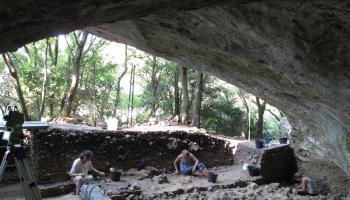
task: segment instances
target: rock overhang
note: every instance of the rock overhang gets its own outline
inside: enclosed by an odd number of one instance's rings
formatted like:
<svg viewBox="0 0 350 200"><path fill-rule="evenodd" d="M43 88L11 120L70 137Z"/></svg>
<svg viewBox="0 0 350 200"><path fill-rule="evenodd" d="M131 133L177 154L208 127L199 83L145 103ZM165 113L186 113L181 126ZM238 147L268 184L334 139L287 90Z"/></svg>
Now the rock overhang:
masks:
<svg viewBox="0 0 350 200"><path fill-rule="evenodd" d="M313 145L324 152L328 159L333 160L350 175L350 168L350 97L350 4L344 1L332 1L328 0L303 2L285 1L188 1L180 3L176 1L149 1L73 1L65 2L41 1L34 4L30 1L14 2L0 9L4 17L0 23L1 36L0 43L0 51L13 50L26 43L59 33L64 33L81 28L99 36L115 41L126 42L138 48L175 61L198 70L209 73L263 98L283 111L299 129L301 133L310 135L316 139Z"/></svg>

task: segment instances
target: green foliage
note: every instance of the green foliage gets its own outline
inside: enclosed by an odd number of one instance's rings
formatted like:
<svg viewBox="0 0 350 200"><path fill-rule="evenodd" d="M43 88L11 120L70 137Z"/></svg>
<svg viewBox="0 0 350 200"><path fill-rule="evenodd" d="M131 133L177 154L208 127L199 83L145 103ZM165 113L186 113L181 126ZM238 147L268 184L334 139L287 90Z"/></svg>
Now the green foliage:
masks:
<svg viewBox="0 0 350 200"><path fill-rule="evenodd" d="M120 102L116 108L117 84L118 78L124 69L124 64L111 61L106 61L103 52L111 43L94 36L89 35L81 60L80 82L78 91L74 103L73 111L79 114L102 121L110 117L115 117L119 119L119 125L125 123L129 104L129 87L131 66L136 66L135 88L139 87L141 91L135 91L133 105L134 110L133 121L139 123L146 121L150 116L152 105L155 104L157 118L164 115L175 115L175 74L178 78L179 93L181 97L181 81L180 72L182 67L173 62L157 57L155 64L153 56L130 47L127 51L128 71L121 81ZM224 135L240 135L242 128L242 124L246 124L246 113L238 94L245 96L250 103L251 113L251 131L254 138L257 110L255 105L249 100L249 96L243 91L237 91L233 88L213 77L206 75L204 79L204 90L201 115L201 123L204 128ZM74 59L74 54L77 47L77 40L82 32L78 31L59 37L57 64L55 56L56 37L48 38L49 45L47 58L49 71L48 78L46 109L43 116L50 116L48 107L52 107L54 116L60 112L61 100L70 87L71 69ZM11 58L16 66L27 105L31 116L37 116L41 99L41 92L43 81L43 71L47 41L42 40L37 42L29 44L12 54ZM5 65L0 58L0 69L3 79L0 89L0 102L2 106L11 101L18 101L16 93L6 74ZM264 135L275 137L278 133L278 121L274 118L265 114L264 129ZM196 71L188 69L188 86L190 110L189 115L190 120L194 95ZM155 96L152 92L152 73L156 85Z"/></svg>
<svg viewBox="0 0 350 200"><path fill-rule="evenodd" d="M227 89L221 85L218 85L216 79L212 77L206 76L205 79L205 94L203 99L201 117L202 124L205 129L229 136L237 135L241 134L238 131L241 121L243 112L236 106L235 107L236 102L235 93L232 91Z"/></svg>

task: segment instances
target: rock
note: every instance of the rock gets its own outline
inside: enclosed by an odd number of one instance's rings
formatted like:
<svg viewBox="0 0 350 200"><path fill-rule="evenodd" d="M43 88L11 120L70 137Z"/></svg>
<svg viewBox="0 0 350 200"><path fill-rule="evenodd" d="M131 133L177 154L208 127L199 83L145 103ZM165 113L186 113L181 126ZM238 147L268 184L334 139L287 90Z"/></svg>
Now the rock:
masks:
<svg viewBox="0 0 350 200"><path fill-rule="evenodd" d="M173 150L177 149L178 145L177 140L174 140L170 142L167 144L167 146L169 150Z"/></svg>
<svg viewBox="0 0 350 200"><path fill-rule="evenodd" d="M297 167L296 160L293 149L288 145L282 145L280 146L276 146L276 147L265 150L262 156L260 165L261 165L260 171L263 178L268 182L289 181L294 175L297 171Z"/></svg>
<svg viewBox="0 0 350 200"><path fill-rule="evenodd" d="M258 185L255 183L250 183L248 186L249 189L253 189L254 190L258 188Z"/></svg>
<svg viewBox="0 0 350 200"><path fill-rule="evenodd" d="M198 151L200 147L199 146L196 142L190 142L188 146L188 149L193 152L197 152Z"/></svg>
<svg viewBox="0 0 350 200"><path fill-rule="evenodd" d="M175 195L179 195L184 193L185 192L184 189L180 188L175 191L174 192Z"/></svg>
<svg viewBox="0 0 350 200"><path fill-rule="evenodd" d="M107 123L105 122L98 122L97 126L103 129L107 129Z"/></svg>
<svg viewBox="0 0 350 200"><path fill-rule="evenodd" d="M167 176L163 175L158 175L160 176L154 176L152 179L152 181L158 183L159 184L168 183L168 181Z"/></svg>

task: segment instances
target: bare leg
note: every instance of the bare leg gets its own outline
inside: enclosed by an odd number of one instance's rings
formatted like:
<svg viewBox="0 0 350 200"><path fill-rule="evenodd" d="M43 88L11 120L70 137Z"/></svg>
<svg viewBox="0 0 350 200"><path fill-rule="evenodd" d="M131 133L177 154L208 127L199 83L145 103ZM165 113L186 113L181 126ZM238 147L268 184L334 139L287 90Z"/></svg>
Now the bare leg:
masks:
<svg viewBox="0 0 350 200"><path fill-rule="evenodd" d="M206 168L205 168L200 172L202 176L208 176L208 172Z"/></svg>
<svg viewBox="0 0 350 200"><path fill-rule="evenodd" d="M91 184L93 180L93 176L92 175L88 175L84 177L84 183L89 184Z"/></svg>
<svg viewBox="0 0 350 200"><path fill-rule="evenodd" d="M304 177L303 177L299 186L297 187L301 189L298 189L299 192L305 192L306 190L307 183L307 179Z"/></svg>
<svg viewBox="0 0 350 200"><path fill-rule="evenodd" d="M78 195L79 195L80 188L83 181L83 177L81 176L76 176L73 180L76 185L76 190L75 194Z"/></svg>

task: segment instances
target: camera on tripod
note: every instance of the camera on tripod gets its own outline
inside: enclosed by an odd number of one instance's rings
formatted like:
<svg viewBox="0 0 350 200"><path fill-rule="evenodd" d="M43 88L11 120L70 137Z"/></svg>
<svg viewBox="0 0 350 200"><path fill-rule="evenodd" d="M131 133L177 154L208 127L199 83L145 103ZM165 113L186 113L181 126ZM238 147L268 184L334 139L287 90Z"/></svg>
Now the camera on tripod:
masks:
<svg viewBox="0 0 350 200"><path fill-rule="evenodd" d="M24 114L18 111L16 106L9 105L6 108L4 119L7 123L4 125L0 124L0 130L4 130L3 132L2 141L6 141L7 145L5 154L3 156L0 167L0 183L2 182L3 176L10 156L14 158L15 165L17 170L18 176L24 191L24 193L26 200L41 200L41 195L33 172L32 167L23 144L24 135L22 129L34 129L47 128L48 126L47 122L35 121L24 121Z"/></svg>
<svg viewBox="0 0 350 200"><path fill-rule="evenodd" d="M15 106L9 106L11 105L7 106L4 117L3 117L6 122L6 124L5 124L7 128L17 128L15 127L21 128L23 123L24 123L24 114L18 111L17 107ZM18 127L19 126L21 127Z"/></svg>

